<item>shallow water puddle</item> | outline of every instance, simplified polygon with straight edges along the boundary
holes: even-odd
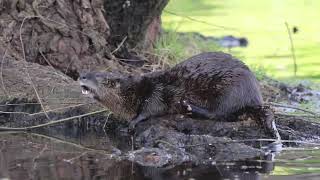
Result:
[[[116,144],[108,142],[108,137],[100,134],[89,133],[85,136],[74,137],[60,136],[59,138],[29,133],[1,133],[0,140],[0,179],[134,179],[138,180],[147,179],[242,179],[320,179],[320,151],[316,148],[300,149],[286,149],[273,159],[272,155],[262,158],[258,158],[253,160],[232,162],[214,162],[210,165],[197,165],[189,163],[185,163],[181,165],[161,168],[149,167],[144,167],[126,160],[122,155],[120,150],[111,145],[121,146],[124,150],[126,145]]]

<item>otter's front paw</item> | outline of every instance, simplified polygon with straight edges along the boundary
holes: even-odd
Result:
[[[187,111],[185,112],[193,117],[205,118],[210,119],[215,119],[216,117],[216,115],[208,110],[204,108],[199,107],[192,104],[188,101],[183,99],[183,100],[180,101],[180,103],[184,111]]]
[[[138,122],[136,122],[132,120],[132,121],[129,122],[128,131],[130,132],[134,132],[135,127],[137,123]]]
[[[181,106],[183,110],[184,111],[188,113],[192,113],[192,107],[190,103],[186,100],[181,100],[179,103]]]
[[[133,132],[137,124],[142,121],[146,119],[146,117],[140,114],[141,115],[139,115],[135,118],[130,121],[129,124],[129,128],[128,126],[129,132]]]

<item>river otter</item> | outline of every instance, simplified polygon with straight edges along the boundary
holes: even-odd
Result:
[[[201,115],[201,116],[212,119],[226,116],[247,107],[259,106],[263,104],[262,98],[258,83],[254,75],[245,64],[228,54],[220,52],[209,52],[196,55],[167,70],[158,72],[149,73],[141,76],[137,76],[112,72],[103,73],[99,72],[91,72],[81,74],[79,79],[83,94],[89,95],[108,108],[115,114],[124,119],[130,120],[130,128],[132,129],[139,122],[152,116],[157,116],[174,113],[185,113],[186,109],[193,114]]]

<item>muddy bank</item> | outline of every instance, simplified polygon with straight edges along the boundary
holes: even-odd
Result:
[[[265,125],[262,123],[266,116],[253,111],[239,114],[239,121],[233,122],[225,120],[215,121],[200,119],[192,119],[185,116],[178,115],[153,118],[138,125],[132,140],[127,131],[127,122],[119,121],[113,118],[107,110],[99,113],[73,119],[61,124],[29,130],[33,132],[37,131],[52,136],[58,136],[67,132],[74,135],[91,131],[100,132],[108,139],[114,150],[127,159],[144,165],[160,167],[188,162],[209,164],[217,160],[228,160],[232,161],[265,156],[272,151],[279,148],[279,146],[268,146],[276,137],[265,129]],[[76,81],[51,67],[7,59],[1,62],[2,69],[1,78],[2,89],[0,93],[1,105],[1,127],[28,127],[67,118],[105,109],[88,98],[81,96],[81,89]],[[302,118],[276,115],[275,119],[281,136],[283,140],[318,141],[320,135],[318,131],[319,124],[310,122]],[[277,86],[270,85],[282,94],[283,90]],[[269,141],[262,141],[258,139],[266,139]],[[268,95],[264,94],[266,99]]]
[[[215,161],[228,161],[243,160],[267,155],[274,147],[267,146],[272,142],[262,142],[253,139],[274,139],[275,137],[266,130],[264,125],[255,119],[258,113],[253,112],[239,115],[243,120],[235,122],[194,119],[179,115],[159,117],[148,120],[139,124],[133,137],[127,133],[127,122],[116,120],[106,111],[79,118],[56,125],[34,129],[30,131],[60,138],[64,135],[75,136],[80,134],[89,136],[91,132],[99,133],[104,139],[97,144],[110,144],[112,150],[126,159],[143,165],[160,167],[191,162],[203,164],[209,164]],[[7,60],[2,62],[1,81],[2,86],[1,96],[1,126],[12,127],[27,127],[55,121],[59,119],[71,117],[104,109],[101,106],[82,96],[79,83],[50,67],[44,67],[40,65],[21,61],[13,61]],[[319,124],[310,122],[302,118],[276,115],[276,120],[280,135],[285,140],[319,141]]]
[[[8,58],[1,61],[1,80],[0,103],[1,101],[0,112],[1,122],[5,125],[12,123],[10,126],[15,127],[24,127],[41,123],[43,123],[65,117],[91,111],[100,108],[96,105],[92,105],[90,100],[82,97],[81,95],[81,91],[78,87],[78,83],[74,81],[69,77],[51,67],[42,66],[34,63],[28,63],[21,61],[15,61]]]

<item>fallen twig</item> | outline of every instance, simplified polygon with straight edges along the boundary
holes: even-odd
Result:
[[[311,114],[315,116],[318,116],[319,118],[320,115],[314,112],[301,108],[294,106],[284,104],[280,104],[272,102],[268,102],[270,103],[266,103],[272,106],[281,107],[287,108],[294,109],[305,112]]]
[[[58,72],[53,66],[50,62],[45,56],[42,51],[41,51],[39,47],[38,46],[38,50],[41,55],[43,58],[47,63],[53,70],[55,74],[62,77],[62,78],[66,78],[64,76],[59,73]]]
[[[5,95],[8,96],[9,93],[7,91],[4,84],[3,75],[3,66],[5,58],[7,52],[7,48],[9,47],[7,47],[2,58],[1,64],[0,75],[2,85],[2,89],[3,89]]]
[[[294,68],[294,76],[296,76],[297,71],[297,67],[296,60],[295,51],[293,43],[293,41],[291,33],[289,26],[287,22],[285,22],[285,23],[287,30],[290,41],[291,48],[291,52],[293,60]]]
[[[47,142],[43,148],[36,157],[34,157],[32,161],[33,165],[33,169],[36,169],[37,165],[37,161],[35,160],[39,159],[42,154],[47,150],[48,150],[48,145]]]
[[[319,147],[308,148],[302,147],[297,147],[299,148],[295,147],[286,147],[281,150],[283,151],[312,151],[319,150]]]
[[[7,114],[23,114],[31,116],[33,116],[41,114],[45,113],[43,111],[35,113],[22,112],[18,112],[4,111],[0,111],[0,113]],[[47,113],[50,112],[52,112],[58,110],[72,108],[81,106],[90,104],[92,103],[87,103],[89,104],[76,104],[78,105],[64,107],[52,109],[48,110]]]
[[[26,112],[18,112],[4,111],[0,111],[1,114],[19,114],[30,115],[30,113]]]
[[[208,25],[213,27],[227,30],[239,31],[239,30],[233,27],[228,27],[214,24],[206,22],[206,21],[199,20],[189,16],[179,14],[166,10],[163,11],[163,12],[176,16],[182,17],[190,20],[193,21]]]
[[[64,159],[64,161],[72,164],[74,160],[78,159],[87,154],[88,154],[88,151],[86,151],[82,153],[81,154],[70,159]]]
[[[112,55],[120,49],[123,45],[127,38],[127,36],[125,36],[121,42],[117,47],[116,49],[111,52],[111,56]]]
[[[41,103],[33,102],[35,103],[29,102],[31,103],[16,103],[18,104],[12,103],[4,104],[0,104],[0,107],[9,106],[18,106],[33,105],[38,105]],[[83,103],[79,102],[51,102],[49,103],[42,103],[45,104],[74,104],[79,105]],[[92,103],[87,103],[90,104]]]
[[[65,122],[79,118],[81,121],[81,117],[83,117],[95,114],[100,113],[107,111],[106,109],[102,109],[104,110],[96,111],[92,112],[76,116],[71,117],[58,120],[54,121],[50,121],[50,122],[38,125],[26,127],[17,128],[7,127],[0,127],[0,131],[27,131],[38,128],[45,127],[57,124],[64,122]]]
[[[109,112],[107,116],[106,120],[103,127],[103,130],[105,130],[106,126],[110,116],[112,113],[113,112]]]
[[[80,149],[85,150],[88,152],[88,151],[92,151],[100,153],[106,155],[111,155],[113,154],[109,154],[108,151],[95,149],[83,146],[84,145],[74,143],[72,142],[65,141],[54,137],[44,135],[35,133],[29,133],[33,136],[37,136],[43,138],[45,138],[51,141],[56,141],[54,142],[70,145]]]
[[[179,148],[197,147],[198,146],[206,146],[204,145],[213,146],[214,144],[223,143],[235,143],[252,142],[258,141],[261,142],[272,142],[287,143],[291,143],[306,144],[311,145],[320,146],[320,143],[316,143],[303,141],[287,140],[268,139],[245,139],[243,140],[231,140],[221,141],[210,143],[192,144],[191,145],[179,146],[177,147],[170,143],[162,140],[158,140],[155,142],[159,143],[163,143],[168,145],[172,147]]]
[[[90,104],[92,103],[87,103],[89,104],[76,104],[78,105],[64,107],[52,109],[46,112],[50,112],[63,109],[73,108],[86,105]],[[34,113],[30,114],[30,116],[39,115],[37,114],[42,114],[45,112],[36,112],[38,113]]]
[[[299,114],[294,114],[282,113],[276,112],[275,115],[278,115],[290,117],[294,117],[307,118],[320,118],[320,116],[314,115]]]
[[[37,90],[36,89],[28,70],[27,63],[25,66],[26,69],[25,70],[28,77],[30,81],[30,83],[35,92],[35,93],[40,104],[42,109],[44,112],[48,120],[51,120],[47,113],[46,112],[44,105],[42,104],[42,100],[41,100]],[[23,56],[24,61],[27,62],[25,52],[24,45],[22,37],[22,29],[24,22],[28,19],[33,18],[28,16],[29,17],[25,17],[22,22],[20,26],[19,32],[21,45]]]
[[[288,143],[293,143],[304,144],[313,145],[320,146],[320,143],[316,143],[304,141],[289,140],[285,140],[269,139],[246,139],[242,140],[232,140],[228,142],[247,142],[257,141],[272,142]],[[227,142],[229,141],[225,141]]]

